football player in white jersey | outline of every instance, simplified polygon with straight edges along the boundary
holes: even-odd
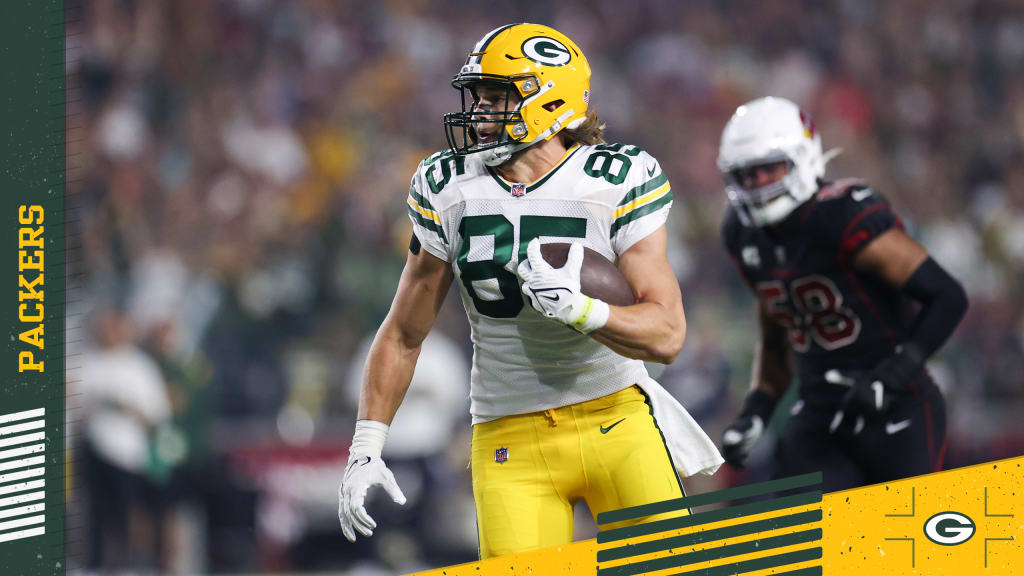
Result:
[[[414,230],[408,258],[391,310],[378,331],[366,365],[355,435],[340,492],[339,515],[345,537],[370,536],[376,525],[363,507],[367,489],[378,484],[399,504],[405,499],[381,456],[388,427],[408,387],[424,339],[454,278],[470,320],[474,350],[470,394],[473,423],[472,472],[481,558],[559,545],[572,541],[572,506],[583,499],[595,516],[600,512],[682,497],[681,476],[714,472],[723,461],[712,443],[681,406],[647,375],[643,360],[670,364],[684,345],[686,326],[680,290],[666,258],[666,219],[672,203],[671,188],[656,159],[636,146],[602,143],[602,125],[588,108],[590,68],[582,52],[571,39],[550,27],[516,23],[494,29],[477,42],[452,84],[462,93],[463,111],[444,116],[450,149],[425,158],[413,176],[407,203]],[[580,275],[584,245],[616,263],[634,293],[636,305],[616,307],[580,293]],[[541,242],[571,242],[566,265],[553,269],[540,255]],[[605,526],[617,527],[652,519],[648,516]]]

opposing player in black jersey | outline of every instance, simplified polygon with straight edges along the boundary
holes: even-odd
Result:
[[[823,471],[825,492],[931,472],[941,468],[945,444],[945,410],[943,397],[925,369],[925,361],[948,339],[967,309],[967,298],[960,284],[932,259],[926,250],[905,233],[901,221],[881,194],[860,180],[823,181],[825,165],[831,154],[823,154],[820,139],[809,116],[788,99],[762,98],[739,107],[723,131],[718,165],[726,177],[730,206],[722,228],[724,243],[748,286],[756,294],[760,333],[754,356],[751,390],[738,417],[722,436],[725,460],[740,467],[766,425],[778,401],[797,373],[800,395],[781,434],[776,451],[774,476]]]

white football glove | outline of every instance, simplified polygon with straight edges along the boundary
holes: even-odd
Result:
[[[387,429],[387,425],[377,422],[361,420],[357,424],[357,428],[347,465],[339,491],[339,507],[338,514],[344,536],[353,543],[356,539],[356,531],[369,538],[377,524],[369,515],[364,506],[367,491],[374,486],[382,486],[396,504],[402,505],[407,501],[393,475],[379,455]]]
[[[523,281],[522,290],[529,300],[534,309],[549,318],[557,320],[585,334],[598,330],[606,324],[610,313],[608,304],[598,299],[591,298],[583,294],[580,287],[580,273],[584,256],[583,244],[573,243],[569,249],[565,266],[555,269],[542,258],[540,239],[534,239],[527,245],[527,258],[519,264],[517,271],[519,278]]]

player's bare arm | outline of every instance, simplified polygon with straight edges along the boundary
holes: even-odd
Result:
[[[896,348],[895,352],[876,366],[870,373],[855,384],[844,400],[844,406],[852,403],[863,409],[883,412],[887,410],[893,393],[916,392],[915,382],[923,369],[925,361],[941,347],[953,332],[965,313],[968,305],[966,294],[961,285],[931,258],[925,248],[912,239],[901,228],[892,228],[877,237],[860,251],[854,260],[854,266],[858,271],[876,276],[894,290],[918,301],[922,306],[913,322],[908,339]]]
[[[858,270],[875,275],[896,291],[902,290],[907,281],[923,262],[929,258],[927,250],[911,238],[902,230],[894,227],[877,237],[860,252],[854,261],[854,265]]]
[[[901,229],[893,228],[880,235],[859,252],[853,264],[860,271],[875,275],[893,289],[921,303],[922,307],[913,322],[909,336],[897,356],[906,356],[918,367],[941,347],[953,332],[966,312],[968,305],[966,293],[960,283],[930,257],[926,249],[912,239]]]
[[[422,343],[433,325],[452,281],[451,265],[420,249],[417,254],[409,253],[392,306],[376,335],[368,356],[360,398],[358,418],[390,424],[407,390],[413,374]]]
[[[761,437],[780,399],[788,389],[794,377],[795,363],[785,328],[772,320],[759,301],[757,311],[760,334],[755,346],[751,377],[751,388],[744,401],[743,408],[735,421],[723,433],[723,457],[734,467],[741,468],[754,445]]]
[[[915,320],[910,341],[919,347],[918,351],[925,359],[939,349],[955,328],[966,311],[968,304],[966,293],[959,282],[933,260],[925,248],[911,238],[901,229],[893,228],[880,235],[860,252],[854,262],[856,269],[877,276],[895,291],[903,293],[925,305]]]
[[[592,337],[627,357],[669,364],[676,358],[683,346],[686,334],[686,320],[679,286],[666,257],[667,229],[663,227],[636,243],[620,256],[618,266],[632,289],[636,298],[637,304],[625,307],[611,306],[608,321],[600,330],[591,333]]]
[[[339,517],[344,535],[351,541],[355,541],[356,535],[371,536],[376,524],[364,507],[366,493],[374,486],[381,486],[396,503],[404,504],[406,498],[381,457],[389,426],[409,386],[422,344],[435,320],[452,280],[452,272],[449,264],[419,248],[411,249],[390,311],[374,339],[367,361],[361,393],[357,423],[343,480],[339,490]],[[419,247],[415,238],[412,247]]]
[[[775,398],[780,398],[788,389],[794,377],[795,363],[785,329],[769,317],[762,306],[758,302],[757,313],[760,332],[755,347],[752,366],[751,390],[759,390]]]

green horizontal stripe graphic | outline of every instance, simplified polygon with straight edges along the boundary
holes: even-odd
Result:
[[[823,513],[818,509],[795,514],[771,518],[715,529],[697,532],[658,540],[597,551],[597,562],[606,562],[634,556],[644,555],[676,548],[682,548],[693,545],[800,525],[820,521]]]
[[[822,547],[816,547],[783,554],[704,569],[673,574],[669,576],[732,576],[738,574],[760,570],[822,558]]]
[[[622,216],[614,221],[611,227],[610,236],[614,236],[621,227],[633,221],[658,210],[673,200],[673,196],[670,189],[666,194],[657,200],[644,205]]]
[[[822,576],[822,566],[811,566],[808,567],[776,574],[773,576]]]
[[[820,502],[823,494],[820,490],[809,492],[768,500],[750,503],[673,518],[602,531],[597,536],[598,545],[624,539],[714,522]]]
[[[713,547],[707,549],[650,560],[626,564],[597,571],[597,576],[630,576],[668,569],[695,563],[715,560],[728,557],[754,553],[759,551],[813,542],[821,539],[823,531],[819,528],[809,530],[726,545]]]
[[[687,496],[682,498],[631,507],[600,513],[597,517],[597,524],[605,524],[638,518],[676,510],[764,495],[776,492],[817,485],[823,481],[821,472],[812,473],[794,476],[706,493]]]
[[[618,205],[619,206],[625,205],[646,193],[656,189],[667,182],[667,177],[663,172],[649,181],[635,187],[629,191]]]
[[[437,234],[443,241],[447,242],[443,229],[432,220],[425,218],[410,206],[407,206],[408,212],[415,222],[422,227]]]

